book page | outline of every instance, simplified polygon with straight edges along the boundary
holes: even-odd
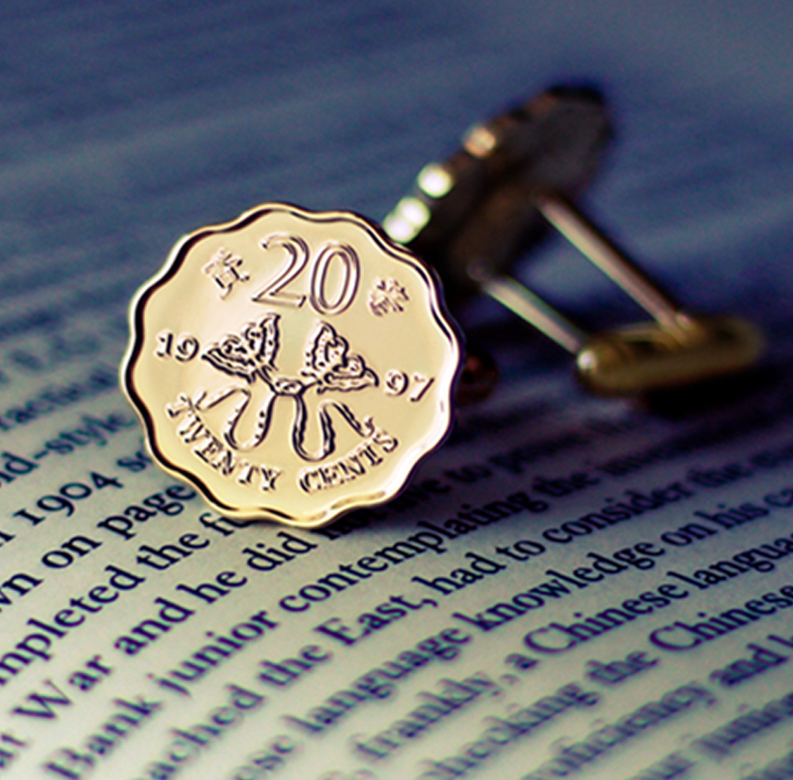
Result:
[[[786,376],[715,411],[673,422],[624,402],[583,400],[566,373],[552,372],[506,384],[490,401],[462,412],[448,444],[425,462],[400,498],[386,505],[352,513],[330,527],[312,531],[228,520],[206,508],[191,488],[160,473],[145,452],[138,423],[116,387],[112,332],[76,314],[55,334],[10,339],[5,345],[2,427],[2,611],[0,755],[5,776],[23,778],[332,778],[410,778],[432,780],[469,776],[627,778],[739,776],[768,777],[793,763],[790,745],[793,587],[787,558],[793,553],[793,429]]]

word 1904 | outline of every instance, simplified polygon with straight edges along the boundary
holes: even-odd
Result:
[[[67,518],[76,512],[76,504],[88,498],[97,491],[107,487],[122,488],[123,486],[117,478],[105,476],[97,472],[91,472],[88,479],[83,482],[70,482],[61,486],[53,493],[43,496],[36,501],[35,507],[47,514],[35,514],[26,508],[15,511],[12,516],[26,520],[34,526],[46,520],[48,515],[63,512]]]

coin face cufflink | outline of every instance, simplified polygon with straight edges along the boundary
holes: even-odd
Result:
[[[272,520],[307,528],[327,523],[345,511],[387,501],[400,491],[421,458],[440,445],[451,425],[453,394],[461,363],[461,348],[435,277],[424,261],[436,268],[452,309],[473,294],[487,293],[575,355],[578,378],[592,391],[606,395],[627,395],[696,382],[746,368],[757,359],[763,339],[751,324],[733,317],[706,317],[685,311],[572,204],[593,173],[612,131],[603,98],[590,88],[554,88],[485,124],[473,126],[451,158],[422,168],[413,191],[401,200],[380,226],[349,212],[314,213],[283,203],[264,204],[225,224],[200,229],[179,241],[161,271],[138,292],[131,309],[132,336],[122,370],[122,385],[144,425],[150,451],[162,469],[193,484],[218,512],[234,518]],[[553,226],[653,316],[653,321],[590,336],[508,274],[511,266]],[[474,376],[456,397],[485,395],[497,374],[486,356],[467,355],[466,367]]]
[[[389,500],[399,492],[419,460],[443,441],[451,422],[452,390],[460,360],[460,346],[431,273],[412,253],[389,241],[375,225],[354,214],[342,212],[313,213],[290,205],[265,204],[226,224],[204,228],[180,240],[160,273],[140,290],[132,307],[132,339],[122,372],[123,386],[144,424],[149,448],[162,469],[193,484],[216,510],[230,517],[273,520],[304,527],[323,525],[347,510]]]

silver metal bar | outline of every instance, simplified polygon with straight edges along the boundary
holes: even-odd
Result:
[[[683,313],[679,304],[659,288],[634,262],[612,243],[571,204],[555,196],[541,195],[536,198],[537,207],[546,219],[580,251],[617,284],[656,320],[666,330],[679,333],[684,332],[688,319]]]
[[[484,281],[481,288],[487,294],[525,320],[571,353],[577,354],[586,342],[588,338],[587,334],[518,281],[508,276],[497,276]]]

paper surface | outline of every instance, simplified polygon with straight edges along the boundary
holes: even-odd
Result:
[[[679,424],[638,413],[625,403],[572,401],[569,378],[552,375],[528,385],[515,384],[476,410],[461,414],[454,437],[420,469],[401,499],[319,531],[236,524],[202,507],[191,489],[162,476],[142,451],[137,423],[112,385],[112,375],[79,356],[73,370],[28,406],[28,417],[6,408],[2,472],[5,513],[2,525],[2,754],[13,777],[263,777],[440,778],[467,776],[557,777],[651,777],[665,766],[699,779],[783,760],[789,749],[793,588],[788,557],[793,554],[790,391],[785,381],[771,380],[762,392],[725,410]],[[45,355],[46,341],[37,340],[24,355]]]
[[[307,778],[373,780],[392,778],[774,778],[792,776],[793,662],[793,428],[788,354],[791,231],[789,7],[782,3],[738,4],[562,3],[541,12],[522,3],[336,4],[322,11],[276,3],[108,4],[7,4],[3,26],[0,292],[0,775],[12,778]],[[132,412],[117,389],[117,368],[127,338],[126,305],[136,286],[157,269],[180,234],[272,199],[384,215],[425,162],[450,151],[466,125],[537,89],[567,78],[594,80],[607,91],[621,132],[610,165],[587,200],[649,267],[693,307],[735,311],[762,323],[771,341],[765,364],[744,386],[698,399],[697,411],[670,417],[627,402],[589,400],[573,384],[565,358],[487,304],[473,305],[467,322],[499,356],[505,380],[489,402],[461,412],[452,438],[422,466],[402,498],[322,532],[230,524],[148,462]],[[637,316],[573,251],[551,243],[520,273],[593,323]]]

